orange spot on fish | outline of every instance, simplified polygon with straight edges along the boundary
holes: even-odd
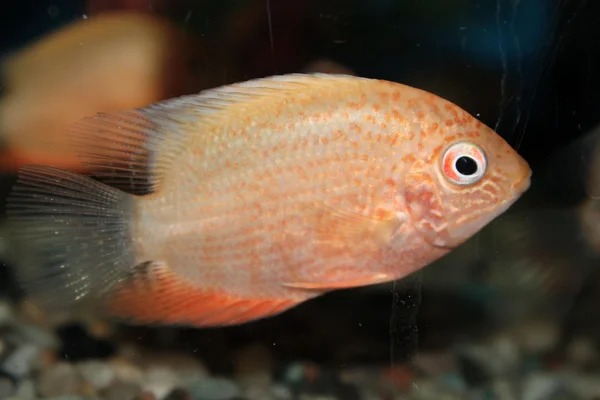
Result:
[[[389,102],[389,98],[390,96],[388,92],[379,92],[378,95],[380,99],[384,104]]]
[[[446,137],[444,141],[447,142],[451,142],[456,140],[456,136],[454,135]]]
[[[451,127],[455,124],[454,123],[453,121],[449,119],[450,120],[446,120],[445,124],[447,125],[445,126]]]
[[[428,134],[432,134],[437,131],[439,127],[438,123],[434,123],[430,125],[427,131]]]
[[[334,131],[332,135],[333,140],[338,140],[344,137],[344,133],[340,130],[338,129]]]
[[[350,132],[360,133],[362,131],[361,127],[357,124],[355,123],[351,123],[349,124]]]

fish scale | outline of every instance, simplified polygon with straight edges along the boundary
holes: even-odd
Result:
[[[72,132],[83,150],[81,155],[98,178],[113,185],[90,185],[88,178],[45,167],[23,176],[11,199],[12,205],[29,198],[29,190],[33,187],[44,195],[59,195],[62,187],[80,193],[82,214],[70,215],[69,198],[49,205],[38,201],[25,208],[12,207],[12,220],[24,222],[30,213],[43,214],[57,227],[62,223],[51,216],[56,207],[63,207],[80,234],[46,269],[57,270],[30,291],[48,299],[49,290],[63,289],[62,305],[85,298],[97,299],[110,314],[133,323],[161,323],[203,326],[232,325],[274,315],[329,291],[384,282],[404,277],[446,254],[508,208],[528,188],[531,172],[526,162],[496,133],[453,104],[430,93],[396,83],[356,77],[320,74],[293,74],[248,81],[166,101],[140,109],[101,114],[81,121]],[[42,240],[46,230],[22,223],[20,232],[30,240],[33,261],[22,267],[24,284],[40,274],[46,249],[70,240],[64,225],[58,238]],[[477,168],[471,177],[458,172],[455,158],[442,166],[442,157],[471,157]],[[71,271],[88,281],[71,294],[68,284]],[[96,216],[103,215],[113,230],[101,231]],[[149,186],[151,194],[143,196],[123,192]],[[111,234],[120,240],[91,241]]]

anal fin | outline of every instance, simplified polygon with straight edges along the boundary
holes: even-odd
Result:
[[[168,265],[156,262],[149,262],[136,267],[130,279],[106,297],[106,308],[111,315],[126,322],[134,324],[159,325],[169,324],[202,327],[210,327],[235,325],[276,315],[298,304],[298,300],[264,298],[258,297],[237,297],[223,292],[196,287],[181,279],[169,269]]]

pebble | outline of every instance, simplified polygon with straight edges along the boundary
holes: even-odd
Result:
[[[397,392],[397,383],[389,373],[385,373],[382,368],[372,367],[351,367],[341,369],[338,374],[340,381],[345,384],[350,384],[361,388],[364,396],[365,397],[370,399],[372,397],[378,399],[381,397],[386,398],[393,398],[394,393]]]
[[[574,364],[579,366],[583,366],[593,362],[598,356],[598,352],[594,342],[589,339],[585,337],[575,337],[569,344],[566,350],[568,360]]]
[[[8,354],[0,364],[0,369],[5,372],[17,377],[21,377],[27,375],[30,371],[34,361],[38,355],[39,351],[37,346],[30,344],[24,344],[16,347]]]
[[[0,399],[3,399],[13,395],[16,390],[16,384],[14,380],[7,376],[4,376],[0,375]]]
[[[142,390],[140,386],[134,383],[128,382],[113,381],[111,385],[102,392],[104,400],[135,400],[142,394]]]
[[[539,373],[535,373],[528,377],[523,388],[522,396],[523,400],[544,400],[549,399],[551,395],[560,389],[560,380],[554,375]]]
[[[244,400],[274,400],[274,396],[271,387],[264,387],[260,385],[249,385],[242,388],[243,396]]]
[[[14,398],[21,400],[33,400],[37,398],[36,391],[35,383],[30,379],[25,379],[20,382],[15,393],[14,394]]]
[[[77,364],[77,367],[84,381],[88,382],[90,384],[97,390],[101,390],[109,386],[115,378],[115,372],[108,363],[100,361],[88,361]]]
[[[490,356],[492,359],[496,360],[493,373],[497,375],[509,373],[515,370],[521,361],[521,353],[515,341],[507,334],[498,334],[489,339],[486,344],[491,353]]]
[[[569,375],[564,380],[565,382],[573,392],[578,394],[582,399],[600,399],[600,374],[596,373],[597,374],[575,374]]]
[[[559,326],[552,321],[544,320],[531,320],[529,321],[524,321],[515,326],[513,329],[514,340],[524,351],[534,353],[542,353],[555,348],[560,336]]]
[[[180,385],[180,381],[174,371],[167,367],[149,367],[146,371],[142,385],[143,390],[152,393],[157,399],[163,399],[171,392]]]
[[[241,395],[241,391],[238,385],[234,382],[225,378],[217,377],[209,377],[201,380],[191,385],[188,390],[193,400],[232,400]]]
[[[432,376],[447,372],[455,369],[456,367],[455,360],[450,352],[435,352],[437,353],[419,352],[414,358],[414,364],[421,372],[427,375]]]
[[[77,394],[81,387],[81,379],[76,369],[72,364],[65,362],[59,362],[40,372],[37,382],[38,392],[44,397],[53,397]]]
[[[144,357],[140,357],[138,361],[142,365],[148,366],[147,371],[153,369],[160,371],[168,370],[168,373],[175,376],[174,380],[178,386],[185,387],[208,376],[209,374],[208,370],[198,358],[184,353],[174,352],[166,352],[160,353],[157,352],[153,353],[147,353]]]
[[[51,332],[36,325],[30,324],[25,325],[23,324],[18,326],[17,330],[20,336],[25,339],[30,343],[34,343],[38,347],[44,349],[56,350],[59,346],[60,343],[58,337]]]
[[[133,383],[141,385],[143,381],[144,377],[144,373],[139,367],[124,359],[118,358],[109,361],[109,365],[110,365],[115,375],[115,379],[120,380],[118,381]]]
[[[0,326],[2,326],[10,323],[13,319],[13,309],[10,303],[4,300],[0,300]]]
[[[411,392],[411,399],[420,400],[453,400],[466,398],[465,393],[460,390],[444,387],[434,380],[428,379],[419,379],[414,382]]]
[[[135,400],[157,400],[156,396],[153,393],[149,392],[143,392],[138,396],[137,396]]]
[[[276,400],[293,400],[293,395],[290,389],[284,385],[275,383],[272,387],[271,390],[272,397]]]

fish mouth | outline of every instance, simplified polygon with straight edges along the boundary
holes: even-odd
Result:
[[[519,181],[515,182],[511,187],[511,192],[519,196],[528,190],[531,185],[532,170],[529,170],[528,173],[524,174]]]
[[[450,251],[452,251],[468,240],[486,226],[488,225],[498,217],[503,214],[521,198],[522,194],[528,190],[531,184],[531,170],[525,174],[516,182],[511,187],[510,194],[506,200],[495,207],[488,210],[490,214],[487,218],[479,215],[472,218],[468,223],[475,225],[480,225],[472,235],[461,240],[454,241],[450,240],[445,242],[435,242],[431,243],[433,247]]]

